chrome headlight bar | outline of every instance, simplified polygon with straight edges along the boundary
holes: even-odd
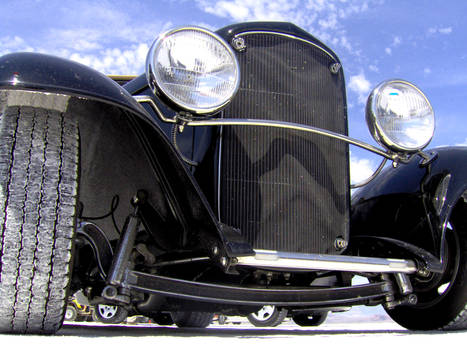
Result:
[[[362,141],[337,133],[327,130],[311,126],[288,122],[257,119],[241,119],[231,118],[221,119],[217,118],[198,120],[189,120],[183,119],[178,114],[171,118],[164,115],[151,96],[143,95],[133,96],[140,103],[148,103],[162,121],[169,123],[174,123],[186,126],[190,126],[194,127],[199,126],[256,126],[282,128],[318,134],[340,140],[364,149],[379,155],[396,163],[408,161],[410,158],[405,155],[383,150]]]

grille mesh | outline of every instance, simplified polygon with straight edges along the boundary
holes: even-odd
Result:
[[[323,136],[289,130],[266,127],[224,127],[222,134],[220,185],[220,214],[222,222],[238,228],[254,248],[303,253],[335,253],[334,242],[337,237],[347,238],[349,197],[348,190],[348,147],[345,143]],[[329,67],[335,61],[319,48],[305,41],[272,33],[242,34],[247,47],[246,51],[238,54],[242,75],[240,91],[224,112],[224,118],[247,118],[289,121],[314,126],[343,134],[347,134],[343,74],[331,74]]]

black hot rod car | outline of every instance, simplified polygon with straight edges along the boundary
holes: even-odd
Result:
[[[105,76],[85,66],[56,57],[34,53],[14,53],[0,57],[0,331],[24,333],[53,333],[61,327],[68,296],[80,290],[91,305],[109,305],[119,310],[119,315],[141,314],[161,324],[174,323],[181,327],[205,327],[214,314],[247,315],[269,305],[286,310],[301,325],[316,325],[326,312],[344,310],[354,305],[382,305],[396,322],[410,329],[467,329],[467,149],[447,147],[424,151],[434,132],[434,113],[428,100],[416,86],[403,80],[387,80],[376,87],[368,98],[366,117],[369,129],[381,148],[348,137],[345,83],[340,61],[333,51],[309,34],[290,23],[250,23],[233,25],[214,32],[195,27],[178,28],[159,36],[148,53],[145,74],[131,79]],[[350,200],[349,144],[379,155],[385,161]],[[351,284],[355,276],[365,277],[368,283]]]

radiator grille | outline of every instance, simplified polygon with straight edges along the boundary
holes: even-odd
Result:
[[[224,127],[222,133],[220,159],[220,183],[219,204],[221,221],[239,229],[254,248],[292,252],[311,253],[335,253],[334,242],[337,237],[347,238],[348,232],[349,181],[348,166],[348,146],[344,143],[327,137],[295,131],[265,127]],[[336,61],[321,49],[303,40],[274,33],[246,33],[242,35],[248,48],[237,55],[241,67],[242,79],[239,93],[224,112],[224,118],[249,118],[287,121],[314,126],[343,134],[347,134],[344,84],[342,73],[333,74],[328,67]]]

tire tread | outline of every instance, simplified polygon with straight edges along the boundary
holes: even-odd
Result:
[[[55,333],[62,324],[66,302],[74,228],[75,206],[77,195],[78,153],[78,140],[77,127],[59,112],[39,108],[9,106],[0,118],[0,156],[0,174],[3,188],[0,194],[0,226],[1,234],[0,259],[0,331],[12,333]]]

